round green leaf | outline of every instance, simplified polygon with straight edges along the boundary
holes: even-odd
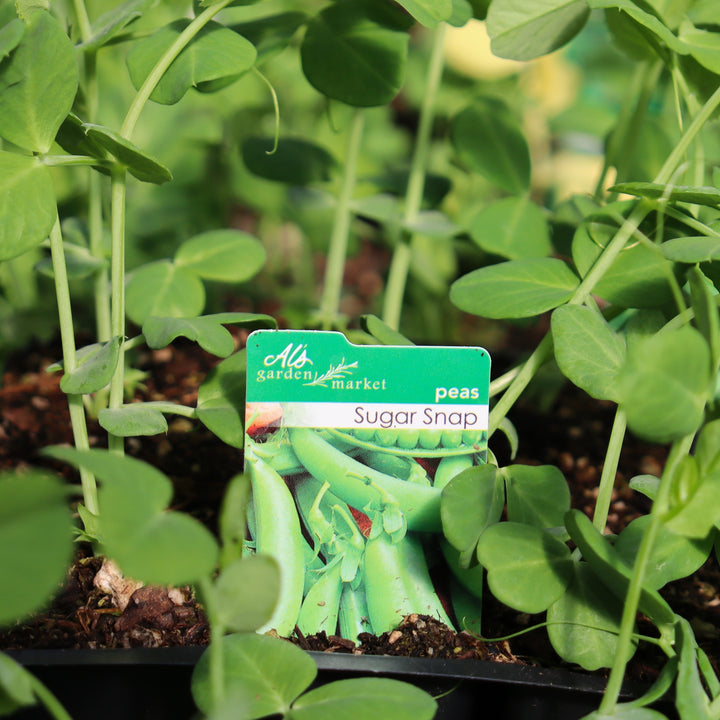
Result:
[[[62,391],[69,394],[88,394],[99,390],[107,386],[111,379],[117,365],[122,339],[118,336],[103,344],[98,343],[84,348],[77,353],[78,366],[74,371],[65,374],[60,381]]]
[[[243,558],[237,558],[223,569],[215,584],[216,606],[219,619],[225,627],[234,632],[253,632],[261,627],[271,619],[280,591],[280,573],[277,563],[272,557],[263,555],[255,555]],[[252,587],[252,592],[247,591]]]
[[[695,28],[688,20],[681,25],[679,39],[686,48],[690,55],[696,59],[701,65],[716,74],[720,73],[720,37],[717,32]]]
[[[489,464],[484,464],[459,472],[443,489],[441,497],[441,517],[444,536],[453,547],[462,552],[474,548],[478,540],[487,527],[498,522],[502,514],[505,499],[502,480],[497,476],[496,466]]]
[[[708,345],[698,331],[691,327],[687,326],[671,332],[666,331],[647,338],[638,339],[629,347],[626,362],[618,374],[617,385],[621,405],[626,412],[628,425],[633,432],[642,437],[657,442],[669,442],[695,431],[702,422],[710,378],[710,353]]]
[[[605,587],[589,569],[586,563],[577,563],[572,581],[564,594],[548,608],[547,616],[548,626],[548,636],[553,647],[564,661],[577,664],[589,671],[611,667],[617,653],[617,638],[622,610],[620,602]]]
[[[247,167],[252,173],[267,179],[295,185],[304,185],[315,182],[325,182],[331,179],[331,175],[338,165],[335,158],[321,146],[299,138],[280,138],[275,152],[269,153],[273,146],[273,138],[252,136],[246,139],[242,146],[243,159]]]
[[[13,50],[18,46],[25,32],[25,24],[18,18],[13,18],[0,29],[0,60],[8,57]]]
[[[140,18],[146,10],[154,4],[154,0],[127,0],[118,6],[110,9],[96,20],[93,24],[93,35],[87,42],[82,43],[80,47],[86,52],[90,50],[94,51],[105,45],[136,20]]]
[[[573,562],[569,548],[549,533],[536,527],[514,522],[502,522],[489,527],[480,538],[477,551],[478,560],[487,570],[488,584],[494,596],[503,603],[519,611],[533,614],[544,611],[564,593],[573,576]]]
[[[510,465],[503,469],[502,473],[505,479],[507,499],[507,511],[509,520],[534,526],[538,528],[551,528],[563,525],[564,514],[570,507],[570,493],[567,481],[561,471],[555,466]]]
[[[106,265],[106,261],[91,255],[87,247],[65,241],[64,245],[66,272],[69,279],[85,279],[98,272],[98,270]],[[50,278],[54,278],[54,269],[51,257],[46,257],[35,264],[35,271]]]
[[[233,29],[253,44],[257,52],[256,64],[259,65],[280,52],[287,47],[299,27],[306,22],[306,13],[298,11],[289,11],[275,14],[252,21],[233,25]]]
[[[36,9],[27,16],[25,34],[8,59],[0,68],[0,136],[22,148],[43,153],[48,152],[62,122],[71,109],[78,88],[78,67],[73,45],[59,21],[45,10]]]
[[[119,408],[104,408],[99,413],[98,419],[101,426],[108,432],[119,437],[127,437],[150,436],[168,432],[168,424],[160,409],[148,403],[134,403],[124,405]]]
[[[667,262],[660,254],[641,244],[631,244],[621,251],[594,289],[594,293],[613,304],[636,308],[657,307],[673,300],[666,273]],[[616,228],[598,223],[583,223],[576,232],[572,244],[572,257],[579,273],[583,276],[588,272],[616,232]]]
[[[113,130],[97,125],[85,123],[83,127],[89,140],[102,147],[115,157],[118,161],[127,167],[128,172],[141,181],[157,184],[161,184],[172,179],[171,171],[161,163]]]
[[[182,243],[175,255],[174,262],[177,267],[190,269],[206,280],[225,282],[243,282],[254,276],[264,265],[266,258],[266,251],[261,242],[254,237],[241,231],[232,229],[222,229],[203,233]]]
[[[555,358],[560,369],[567,378],[595,399],[616,400],[615,379],[624,362],[626,353],[625,343],[620,335],[616,334],[600,314],[586,306],[566,305],[553,310],[551,325]]]
[[[34,471],[21,474],[0,474],[0,594],[0,626],[8,625],[47,604],[60,588],[73,554],[72,519],[68,505],[66,489],[58,478],[45,473]]]
[[[567,43],[581,30],[590,14],[590,10],[585,0],[500,0],[492,0],[487,15],[487,26],[493,54],[505,58],[517,60],[530,60],[549,53]]]
[[[198,390],[197,417],[204,425],[222,440],[233,447],[242,448],[244,444],[244,411],[246,380],[246,355],[244,350],[232,355],[218,364],[208,374]]]
[[[696,237],[689,237],[675,238],[664,242],[661,246],[664,256],[670,261],[692,264],[704,262],[711,262],[720,260],[720,237],[700,236]]]
[[[478,173],[507,192],[513,194],[523,194],[529,189],[531,164],[529,148],[519,123],[502,100],[492,97],[484,97],[476,100],[453,118],[451,125],[451,141],[460,161],[471,171]]]
[[[126,288],[126,311],[129,318],[138,325],[142,325],[149,316],[167,317],[190,317],[200,315],[205,305],[205,291],[201,280],[195,271],[180,267],[167,260],[161,260],[141,267],[132,273]]]
[[[0,217],[4,218],[0,226],[0,262],[19,256],[43,242],[48,236],[57,216],[54,188],[49,170],[33,157],[0,151]]]
[[[217,641],[223,643],[224,682],[227,699],[226,715],[221,708],[213,708],[210,675],[210,662],[207,651],[202,655],[193,672],[191,688],[194,701],[201,712],[223,719],[232,717],[236,720],[249,720],[287,712],[295,699],[310,686],[317,674],[317,667],[311,656],[296,646],[282,639],[248,633],[228,635]]]
[[[544,211],[527,197],[511,197],[501,199],[483,207],[472,217],[468,225],[468,230],[474,242],[486,252],[509,259],[540,257],[548,256],[552,249],[550,241],[548,222]]]
[[[10,715],[23,707],[35,704],[37,700],[33,686],[34,680],[30,673],[16,661],[4,653],[0,652],[0,716]]]
[[[230,29],[215,22],[210,22],[202,29],[174,60],[151,94],[151,99],[161,104],[173,104],[179,101],[191,87],[202,88],[203,84],[218,80],[231,81],[238,78],[252,67],[256,58],[256,50],[250,42]],[[132,82],[139,89],[157,62],[177,39],[191,20],[178,20],[164,27],[136,44],[128,55],[127,62]]]
[[[386,717],[395,720],[432,720],[437,711],[437,702],[430,694],[412,684],[389,678],[358,677],[336,681],[322,685],[304,694],[294,702],[291,711],[284,716],[288,720],[336,720],[340,717],[353,720],[374,720],[379,717]]]
[[[563,304],[571,298],[580,281],[564,261],[554,258],[529,258],[522,260],[513,260],[480,268],[462,277],[453,283],[450,290],[450,299],[455,306],[464,311],[486,318],[501,319],[532,317]]]
[[[644,585],[653,589],[659,589],[668,583],[692,574],[706,561],[712,547],[713,537],[709,534],[700,539],[690,539],[674,533],[662,524],[653,546],[650,560],[645,569]],[[631,522],[620,534],[615,542],[615,549],[620,556],[629,566],[633,566],[639,548],[650,521],[650,516],[641,516]]]
[[[359,107],[384,105],[392,100],[402,87],[407,53],[408,37],[404,27],[399,24],[393,8],[370,0],[355,0],[351,3],[340,3],[327,6],[309,22],[301,47],[302,68],[307,79],[318,91],[331,98]]]

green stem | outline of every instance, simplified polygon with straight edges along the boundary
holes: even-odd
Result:
[[[614,261],[652,206],[642,199],[637,205],[583,279],[568,304],[583,304],[596,285]],[[523,368],[490,414],[489,436],[495,431],[502,419],[512,406],[544,361],[550,357],[551,343],[546,335],[525,364],[531,364],[527,371]],[[654,180],[657,184],[667,184],[696,136],[720,105],[720,86],[700,110],[685,131]]]
[[[434,32],[425,90],[420,112],[418,129],[409,173],[404,206],[404,223],[406,227],[416,220],[422,205],[435,111],[436,100],[442,77],[444,64],[444,43],[446,24],[442,22]],[[384,302],[383,321],[393,329],[398,330],[411,259],[411,238],[401,237],[395,246],[389,272]]]
[[[34,693],[52,717],[56,720],[72,720],[72,718],[52,692],[36,677],[30,673],[28,673],[32,687]]]
[[[111,285],[112,289],[111,302],[111,336],[122,338],[116,369],[111,380],[108,407],[115,409],[121,407],[123,402],[125,371],[125,216],[126,184],[126,171],[122,168],[118,168],[113,173],[111,185]],[[124,443],[123,438],[109,434],[108,439],[109,448],[117,452],[124,452]]]
[[[165,52],[150,72],[142,85],[129,109],[121,128],[121,135],[127,139],[131,138],[140,115],[146,103],[171,64],[207,23],[211,21],[213,17],[234,0],[221,0],[209,6],[193,19]]]
[[[54,274],[63,357],[64,371],[70,374],[77,366],[72,310],[62,237],[59,221],[57,217],[50,233],[50,248]],[[68,394],[69,411],[75,446],[80,450],[89,450],[89,441],[82,395]],[[93,514],[98,514],[97,485],[93,474],[81,468],[80,475],[85,507]]]
[[[619,697],[627,663],[630,657],[633,631],[646,570],[650,562],[653,547],[662,524],[662,517],[666,511],[672,478],[679,462],[689,453],[694,437],[693,433],[673,443],[657,494],[650,513],[650,522],[644,534],[636,557],[630,582],[624,605],[614,662],[598,712],[602,715],[612,715]]]
[[[340,192],[337,201],[329,247],[319,314],[321,327],[326,330],[332,328],[338,319],[349,235],[352,216],[350,205],[355,186],[357,166],[363,131],[365,114],[363,109],[356,108],[353,114],[347,143],[345,164]]]
[[[598,498],[595,504],[593,520],[593,524],[600,533],[604,534],[609,509],[612,497],[612,493],[620,455],[627,425],[626,413],[618,405],[613,424],[599,484]]]

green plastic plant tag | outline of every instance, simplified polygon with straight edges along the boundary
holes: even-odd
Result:
[[[450,625],[432,582],[419,533],[442,535],[441,500],[446,483],[461,472],[485,465],[487,452],[490,357],[484,349],[473,347],[421,347],[410,345],[353,345],[339,332],[257,330],[247,340],[245,464],[254,484],[249,524],[257,549],[271,547],[278,558],[294,557],[291,549],[311,539],[315,563],[302,574],[294,565],[286,572],[279,605],[287,610],[270,624],[279,628],[302,624],[303,634],[334,633],[338,617],[348,618],[356,609],[358,594],[362,594],[362,622],[339,623],[338,634],[346,627],[362,627],[379,635],[411,612],[428,615]],[[273,502],[284,482],[290,489],[296,503]],[[303,535],[299,539],[285,536],[289,527],[298,527]],[[301,607],[288,601],[294,593],[302,595]],[[278,547],[280,536],[286,537],[287,547]],[[257,492],[258,483],[269,492]]]

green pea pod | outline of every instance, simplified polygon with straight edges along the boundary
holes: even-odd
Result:
[[[291,428],[289,432],[294,451],[305,468],[319,481],[329,483],[331,491],[350,506],[359,510],[376,506],[382,499],[378,488],[393,498],[406,518],[408,529],[436,532],[443,530],[440,519],[440,489],[406,482],[377,471],[348,456],[323,439],[316,431],[308,428]]]
[[[300,522],[292,495],[283,478],[271,467],[248,449],[246,455],[252,488],[256,550],[258,554],[267,554],[276,560],[280,568],[281,577],[279,598],[271,619],[257,632],[262,633],[274,628],[280,636],[290,636],[294,629],[302,602],[305,574],[304,539],[301,531]]]
[[[404,617],[413,613],[431,615],[452,628],[451,623],[434,589],[420,541],[416,536],[408,535],[398,542],[393,542],[386,533],[382,533],[368,540],[365,553],[364,576],[369,617],[374,631],[380,633],[391,630],[398,626]]]
[[[433,483],[434,487],[441,489],[445,487],[454,477],[464,470],[474,466],[474,460],[472,455],[460,455],[458,456],[448,456],[441,459],[436,470]]]
[[[380,472],[405,481],[414,482],[425,485],[431,485],[427,473],[419,463],[412,458],[404,456],[377,450],[363,450],[357,458],[367,465]]]
[[[297,621],[298,629],[305,635],[314,635],[323,631],[330,635],[336,635],[340,602],[343,584],[340,575],[340,562],[334,562],[326,566],[325,570],[309,590],[302,603]]]
[[[359,634],[365,632],[374,633],[369,618],[364,582],[354,588],[348,583],[343,585],[339,611],[339,625],[341,637],[357,642]]]
[[[408,428],[397,429],[391,428],[374,430],[370,428],[339,429],[330,428],[325,431],[334,443],[344,443],[348,446],[371,451],[380,451],[404,457],[425,457],[432,458],[450,455],[478,454],[484,457],[487,452],[487,431],[446,430],[425,428],[415,430]]]

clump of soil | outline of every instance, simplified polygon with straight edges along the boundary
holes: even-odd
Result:
[[[188,589],[138,588],[121,612],[111,595],[95,586],[94,579],[102,562],[81,545],[66,583],[49,610],[0,633],[0,648],[85,648],[202,645],[208,642],[208,628],[202,610]],[[533,400],[519,404],[510,415],[522,442],[515,463],[558,465],[569,482],[574,505],[591,516],[615,406],[588,399],[581,391],[565,385],[553,401],[541,409]],[[38,454],[44,446],[72,442],[66,399],[59,387],[59,376],[44,370],[59,354],[59,348],[37,346],[12,359],[6,367],[0,388],[0,471],[32,465],[48,466],[70,478],[73,472],[65,466],[45,460]],[[173,508],[190,513],[214,530],[223,490],[232,476],[242,470],[242,450],[227,446],[200,425],[181,419],[171,422],[167,434],[127,441],[128,453],[151,463],[174,480]],[[484,642],[466,632],[456,633],[429,617],[412,615],[390,634],[362,636],[360,646],[334,636],[295,637],[294,642],[307,649],[334,652],[462,658],[561,666],[542,629],[503,642]],[[134,364],[146,373],[136,391],[136,399],[173,401],[192,406],[196,403],[198,385],[218,360],[190,343],[178,341],[171,348],[140,354]],[[714,555],[697,573],[662,590],[673,608],[692,622],[699,643],[713,662],[720,657],[720,571]],[[628,482],[635,474],[660,474],[667,450],[630,438],[623,449],[607,526],[615,534],[649,508],[646,500],[630,489]],[[510,610],[494,600],[488,591],[483,601],[483,626],[486,637],[499,638],[542,620]],[[631,667],[633,679],[652,680],[658,658],[653,647],[644,642]],[[103,447],[104,431],[91,421],[89,431],[92,445]],[[494,449],[502,465],[510,462],[509,450],[500,439]],[[244,341],[243,333],[237,333],[238,345]]]

